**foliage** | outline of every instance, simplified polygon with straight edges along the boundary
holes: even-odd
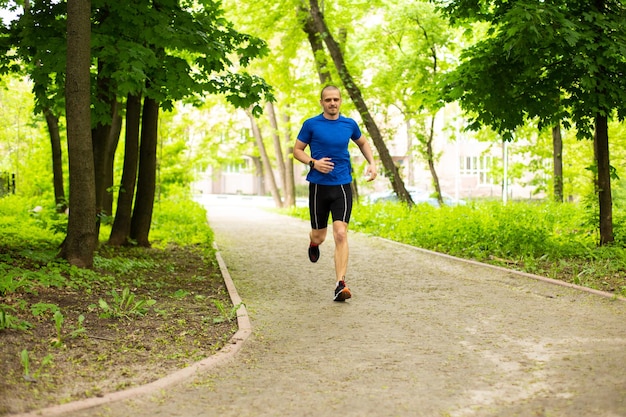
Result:
[[[56,337],[51,340],[51,345],[55,347],[63,347],[65,343],[66,337],[63,330],[63,325],[65,321],[65,317],[58,308],[54,313],[53,317],[55,325]],[[69,333],[69,338],[74,338],[81,334],[85,333],[86,329],[82,326],[85,318],[82,314],[78,318],[78,323],[76,327]]]
[[[18,195],[10,195],[0,199],[0,242],[8,246],[23,248],[39,248],[61,243],[62,237],[56,225],[58,218],[53,207],[47,207],[44,202],[42,206],[39,198],[29,198]]]
[[[161,115],[159,128],[160,146],[158,158],[160,162],[159,167],[158,189],[160,194],[171,195],[182,189],[188,189],[194,179],[194,170],[189,168],[199,165],[202,153],[192,153],[193,137],[195,133],[189,122],[191,122],[182,111],[179,115],[178,106],[173,111]],[[173,116],[177,119],[184,118],[178,121]]]
[[[172,102],[186,98],[198,100],[205,94],[223,93],[229,102],[238,107],[253,106],[255,112],[260,113],[261,109],[257,103],[263,97],[271,97],[269,86],[260,78],[240,70],[248,66],[251,60],[266,53],[266,44],[260,39],[237,31],[229,21],[224,18],[220,2],[200,1],[192,7],[185,2],[165,2],[154,8],[150,3],[142,0],[127,2],[100,0],[93,3],[92,56],[99,61],[97,77],[112,80],[114,89],[93,94],[93,122],[107,122],[110,118],[105,103],[99,99],[112,94],[125,98],[128,93],[142,93],[157,100],[167,109],[172,108]],[[7,50],[11,51],[0,63],[5,71],[16,71],[19,64],[21,71],[28,72],[34,83],[38,112],[53,106],[59,115],[64,97],[64,57],[66,53],[65,30],[67,12],[65,2],[34,1],[30,3],[29,12],[20,14],[8,29]]]
[[[15,175],[16,188],[19,192],[29,195],[38,195],[52,191],[52,176],[49,168],[51,157],[50,142],[40,139],[45,137],[45,123],[42,117],[33,115],[34,103],[34,97],[31,90],[33,86],[32,81],[17,75],[7,75],[0,78],[0,109],[4,122],[0,126],[0,172],[7,172]]]
[[[220,300],[214,299],[212,301],[219,313],[218,317],[213,318],[214,323],[230,322],[237,317],[237,312],[243,303],[238,304],[234,306],[229,310],[224,305]]]
[[[189,200],[182,196],[174,196],[156,203],[155,209],[152,234],[153,244],[162,246],[171,243],[178,244],[183,246],[200,244],[204,247],[211,248],[213,240],[213,232],[207,225],[206,211],[202,206]]]
[[[120,255],[116,256],[105,246],[101,247],[94,260],[95,270],[77,268],[56,257],[57,248],[63,236],[53,220],[59,216],[52,207],[43,208],[35,213],[31,209],[38,201],[13,194],[0,200],[0,260],[0,293],[9,300],[19,294],[31,293],[41,288],[55,287],[79,290],[89,293],[103,287],[110,287],[113,300],[107,311],[113,315],[120,313],[127,314],[144,312],[144,308],[152,304],[146,300],[135,300],[133,294],[123,290],[121,296],[112,288],[116,283],[114,274],[132,276],[143,270],[149,270],[156,267],[153,260],[139,249],[134,248],[120,249]],[[213,231],[207,226],[205,210],[198,204],[181,196],[160,201],[155,212],[154,233],[156,242],[163,247],[171,244],[185,246],[199,245],[210,259],[213,252]],[[27,329],[30,325],[27,321],[16,318],[16,309],[24,310],[26,306],[0,304],[0,328]],[[39,303],[30,307],[32,316],[37,317],[48,311],[56,314],[57,308],[54,304]],[[135,286],[146,283],[134,281]],[[105,275],[98,271],[109,271]],[[63,320],[61,315],[57,320]]]
[[[0,381],[0,391],[17,393],[12,404],[40,408],[53,405],[60,397],[65,402],[112,391],[145,382],[145,373],[135,367],[142,363],[143,370],[158,369],[162,372],[172,372],[206,357],[224,345],[234,332],[230,322],[216,323],[211,319],[230,312],[229,299],[214,256],[213,235],[206,221],[206,213],[196,204],[180,196],[174,201],[162,200],[156,215],[162,219],[154,229],[163,248],[111,247],[102,241],[95,257],[93,270],[72,267],[55,256],[63,236],[47,228],[54,208],[45,206],[34,220],[30,208],[43,202],[17,195],[0,199],[0,339],[0,368],[3,377]],[[107,303],[112,318],[100,317],[103,310],[97,305],[101,298]],[[176,290],[192,295],[183,300],[171,297]],[[209,299],[221,300],[222,312],[217,308]],[[72,386],[81,386],[85,389],[72,395]],[[176,234],[170,239],[167,230],[175,230]],[[26,385],[23,380],[40,382]],[[171,206],[175,213],[165,212]],[[23,408],[14,412],[26,412]]]
[[[10,311],[15,311],[14,307],[4,304],[0,304],[0,331],[6,329],[11,329],[24,331],[32,327],[32,324],[24,320],[18,318],[11,314]]]
[[[48,366],[52,363],[53,357],[51,354],[46,355],[41,361],[40,365],[35,372],[31,373],[31,358],[28,349],[23,349],[20,353],[20,361],[22,365],[23,371],[23,376],[26,381],[32,382],[36,382],[44,367]]]
[[[433,126],[436,115],[443,105],[440,99],[439,78],[454,65],[453,55],[449,52],[455,49],[455,34],[432,4],[423,1],[409,2],[402,0],[396,0],[386,4],[381,10],[381,21],[374,25],[362,42],[366,54],[359,54],[365,66],[372,75],[372,81],[365,92],[376,105],[386,122],[386,136],[395,137],[406,137],[406,145],[407,152],[403,161],[410,173],[418,163],[424,164],[437,162],[440,156],[432,145],[435,133]],[[412,186],[413,179],[409,174],[407,181]],[[436,183],[436,176],[431,174],[431,182]],[[393,119],[398,122],[390,123]]]
[[[152,299],[136,299],[135,294],[131,293],[129,288],[125,287],[120,294],[114,288],[110,293],[112,301],[108,302],[102,298],[99,299],[98,305],[103,312],[99,315],[104,318],[129,318],[133,315],[139,316],[143,316],[148,312],[150,307],[154,305],[156,301]]]
[[[465,50],[460,65],[442,85],[447,86],[449,100],[459,100],[464,109],[471,113],[471,128],[487,125],[507,137],[528,118],[539,118],[539,128],[553,125],[557,121],[576,126],[579,137],[591,138],[595,115],[600,114],[610,116],[616,114],[621,121],[626,115],[626,89],[621,74],[626,68],[624,57],[626,37],[621,29],[626,15],[624,4],[609,1],[603,9],[593,3],[576,1],[538,2],[531,0],[520,0],[503,3],[489,0],[472,2],[457,1],[447,2],[437,0],[453,23],[463,18],[491,23],[488,36]]]

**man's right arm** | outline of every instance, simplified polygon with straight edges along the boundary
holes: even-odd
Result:
[[[296,140],[294,147],[293,154],[294,158],[299,161],[307,165],[313,160],[305,151],[307,144],[299,140]]]

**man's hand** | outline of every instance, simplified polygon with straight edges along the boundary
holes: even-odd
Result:
[[[376,167],[373,163],[372,165],[368,165],[367,169],[365,173],[365,176],[368,182],[373,181],[377,176],[377,172]]]
[[[331,158],[325,157],[315,161],[315,169],[320,172],[326,174],[330,172],[334,169],[334,164],[335,163],[331,162]]]

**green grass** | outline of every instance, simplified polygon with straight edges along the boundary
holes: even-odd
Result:
[[[473,202],[465,206],[435,208],[424,203],[411,208],[399,203],[379,203],[371,205],[356,205],[353,211],[350,229],[458,257],[507,267],[626,296],[626,237],[623,228],[625,214],[617,209],[613,212],[615,243],[609,246],[597,247],[598,237],[596,221],[585,206],[577,204],[510,202],[506,205],[494,201],[488,202]],[[308,208],[297,208],[286,211],[293,216],[308,219]]]
[[[102,244],[94,256],[94,270],[73,267],[56,256],[65,235],[67,216],[57,214],[53,205],[44,205],[40,200],[11,195],[0,199],[0,297],[11,298],[20,293],[35,292],[42,288],[66,288],[83,290],[90,293],[95,286],[113,291],[119,284],[141,286],[146,282],[139,282],[138,272],[166,266],[156,264],[143,248],[111,248]],[[164,248],[170,245],[202,247],[208,261],[213,258],[213,233],[206,221],[206,212],[198,203],[182,198],[165,199],[156,204],[150,237],[153,247]],[[2,318],[0,328],[12,328],[23,327],[21,322],[15,321],[12,314],[15,307],[0,303]],[[101,227],[100,241],[106,242],[111,226],[104,223]],[[125,276],[128,281],[122,283],[115,277]]]

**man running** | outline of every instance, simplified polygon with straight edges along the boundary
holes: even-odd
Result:
[[[351,190],[352,170],[348,146],[351,139],[357,145],[368,163],[366,174],[368,182],[374,180],[377,175],[376,167],[371,148],[355,121],[340,114],[341,96],[339,89],[335,86],[329,85],[322,89],[320,103],[324,113],[304,121],[293,150],[295,159],[310,166],[310,170],[306,178],[309,183],[309,207],[311,224],[310,241],[308,252],[310,262],[317,262],[320,256],[319,245],[326,239],[329,214],[332,215],[335,246],[334,258],[336,278],[334,301],[344,301],[351,298],[351,293],[345,282],[349,251],[347,237],[347,231],[352,209],[352,194]],[[306,146],[310,146],[310,156],[305,152]]]

